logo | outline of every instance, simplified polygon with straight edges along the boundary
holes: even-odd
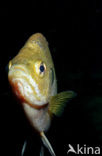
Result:
[[[78,155],[79,153],[79,155],[83,154],[88,155],[96,155],[94,154],[98,155],[101,154],[101,148],[99,147],[90,147],[84,144],[83,146],[80,146],[78,143],[76,148],[75,148],[70,144],[68,144],[68,148],[67,155],[71,155],[69,154],[72,153],[76,155]]]

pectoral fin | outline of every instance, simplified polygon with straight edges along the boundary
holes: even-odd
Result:
[[[72,91],[66,91],[64,92],[58,93],[57,95],[52,97],[49,104],[50,104],[49,109],[49,111],[57,116],[61,116],[64,110],[65,105],[69,102],[68,101],[76,96],[76,93]]]

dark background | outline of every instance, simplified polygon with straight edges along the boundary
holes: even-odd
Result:
[[[41,32],[48,40],[55,66],[58,84],[58,92],[66,90],[73,90],[77,93],[77,97],[70,102],[67,106],[64,113],[61,118],[55,117],[52,122],[52,125],[47,135],[55,151],[56,155],[67,155],[68,145],[69,143],[75,146],[79,143],[82,145],[98,146],[102,145],[102,75],[102,28],[102,4],[101,0],[97,1],[92,0],[88,1],[78,1],[74,0],[66,1],[46,1],[48,0],[41,1],[33,0],[35,1],[22,2],[18,2],[14,1],[13,3],[7,2],[0,4],[0,105],[1,127],[0,125],[1,135],[0,140],[2,144],[1,148],[4,156],[7,151],[8,155],[19,156],[21,151],[24,140],[27,139],[28,141],[27,148],[24,156],[26,155],[30,156],[35,155],[39,155],[40,148],[41,142],[39,137],[32,129],[26,119],[24,115],[22,110],[12,95],[8,84],[7,77],[7,68],[5,68],[11,58],[13,58],[18,52],[30,35],[37,32]],[[50,155],[49,154],[46,149],[46,155]]]

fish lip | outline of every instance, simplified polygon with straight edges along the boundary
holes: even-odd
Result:
[[[8,79],[11,79],[12,78],[12,74],[13,76],[15,72],[18,71],[25,73],[27,72],[27,71],[23,65],[13,65],[10,69],[8,73]]]
[[[15,70],[19,70],[25,72],[26,72],[26,70],[22,64],[18,65],[13,65],[11,69],[12,71],[12,69]]]
[[[42,109],[48,106],[49,103],[46,103],[42,105],[32,104],[28,102],[23,102],[25,103],[31,107],[35,109]]]

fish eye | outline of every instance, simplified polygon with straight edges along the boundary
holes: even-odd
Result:
[[[39,66],[41,67],[39,68],[40,72],[44,72],[45,70],[45,68],[43,64]]]
[[[45,73],[46,69],[46,67],[45,63],[41,61],[37,61],[35,64],[35,70],[37,74],[41,77],[43,77]]]
[[[12,63],[13,62],[9,61],[8,69],[10,69],[12,65]]]

